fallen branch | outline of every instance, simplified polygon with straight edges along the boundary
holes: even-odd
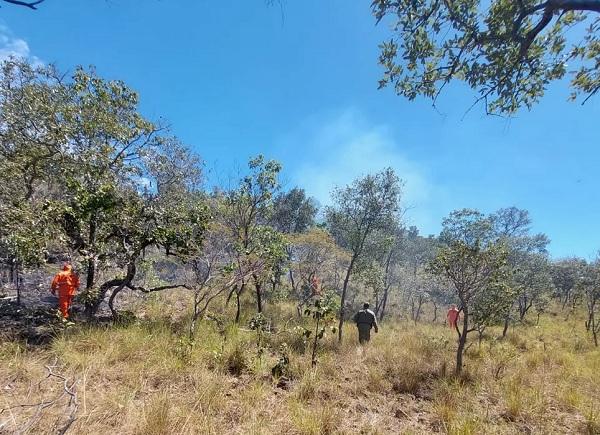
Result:
[[[70,409],[70,413],[67,422],[58,431],[58,435],[64,435],[75,421],[77,419],[76,414],[79,408],[79,404],[75,387],[77,380],[74,380],[69,387],[69,382],[67,378],[59,374],[52,372],[55,366],[46,366],[47,370],[49,371],[49,375],[63,380],[63,389],[64,393],[60,396],[63,397],[65,393],[69,396],[69,400],[68,407]],[[56,365],[56,359],[55,362]]]
[[[37,384],[38,390],[44,381],[54,377],[62,381],[62,388],[59,394],[54,398],[50,400],[43,400],[39,402],[31,404],[20,404],[0,409],[0,415],[7,411],[11,414],[14,426],[17,426],[16,420],[12,412],[14,409],[37,408],[31,417],[26,419],[19,429],[13,431],[18,434],[26,433],[39,422],[43,415],[44,410],[58,403],[65,397],[69,397],[67,408],[69,412],[66,422],[57,431],[58,434],[63,435],[69,430],[77,418],[77,413],[79,406],[76,389],[77,379],[71,382],[63,375],[55,372],[57,365],[57,360],[51,365],[44,366],[48,372],[47,376]]]

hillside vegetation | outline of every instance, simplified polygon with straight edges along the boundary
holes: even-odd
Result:
[[[332,189],[330,200],[323,208],[299,186],[284,190],[281,184],[282,164],[258,154],[228,184],[206,188],[202,161],[194,149],[180,142],[166,127],[139,114],[139,96],[120,81],[108,81],[80,67],[69,78],[53,68],[11,59],[0,67],[0,431],[8,433],[432,433],[598,433],[599,423],[600,259],[550,258],[548,235],[534,232],[529,211],[510,206],[490,212],[458,208],[442,220],[440,234],[426,236],[404,222],[404,182],[391,166]],[[378,317],[382,330],[364,347],[358,346],[353,315],[369,303],[372,312],[363,312],[365,335]],[[444,324],[449,306],[459,319],[451,328]]]
[[[355,327],[347,326],[346,339],[340,346],[333,335],[325,337],[316,368],[311,368],[310,353],[295,328],[293,306],[275,306],[268,310],[277,315],[273,332],[265,333],[261,348],[257,347],[257,332],[244,328],[220,329],[214,321],[205,321],[199,326],[197,343],[191,348],[181,337],[186,325],[166,320],[158,297],[150,306],[145,319],[122,325],[83,325],[56,329],[56,338],[44,348],[30,347],[21,342],[4,342],[0,352],[0,373],[3,401],[0,426],[6,434],[19,428],[26,433],[56,433],[74,418],[71,429],[74,433],[166,434],[171,433],[262,433],[319,434],[348,433],[440,433],[463,434],[488,433],[600,433],[600,352],[579,330],[580,319],[573,315],[566,320],[563,312],[552,312],[541,317],[539,325],[518,325],[502,340],[500,328],[489,329],[480,345],[476,341],[466,352],[466,370],[458,377],[451,370],[457,334],[441,324],[392,321],[382,324],[380,333],[364,348],[357,344]],[[288,361],[281,376],[271,374],[285,342]]]

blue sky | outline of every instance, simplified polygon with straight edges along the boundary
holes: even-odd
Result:
[[[553,86],[540,105],[509,120],[485,116],[479,107],[465,115],[474,94],[459,85],[448,88],[435,111],[427,100],[410,102],[386,90],[376,90],[381,71],[377,63],[377,44],[390,35],[386,25],[375,26],[369,10],[370,1],[326,0],[282,0],[282,5],[268,7],[263,0],[239,0],[231,2],[212,0],[46,0],[37,12],[6,5],[0,8],[0,58],[13,52],[70,70],[77,65],[95,65],[101,76],[123,79],[141,94],[143,112],[151,118],[164,117],[183,141],[191,145],[205,160],[210,179],[223,182],[251,156],[260,153],[283,162],[285,186],[301,185],[322,203],[327,203],[330,190],[363,174],[392,165],[405,182],[406,223],[417,225],[424,234],[438,233],[441,219],[455,208],[471,207],[487,212],[511,205],[530,210],[535,231],[547,233],[552,241],[549,249],[554,257],[577,255],[591,258],[600,248],[600,184],[597,177],[600,164],[600,96],[583,106],[567,102],[567,86]]]

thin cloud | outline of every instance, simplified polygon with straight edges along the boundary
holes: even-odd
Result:
[[[304,188],[323,205],[330,203],[330,194],[334,188],[346,185],[358,177],[377,172],[387,167],[392,167],[404,182],[403,195],[403,205],[408,208],[406,219],[407,225],[416,225],[429,231],[436,227],[435,221],[427,210],[436,187],[428,180],[422,167],[403,154],[401,144],[397,142],[387,126],[369,123],[357,110],[347,110],[309,128],[309,132],[300,135],[302,139],[296,138],[294,142],[302,143],[302,155],[297,156],[298,166],[291,176],[294,183]]]
[[[27,59],[34,64],[42,64],[41,60],[32,54],[28,43],[23,39],[16,37],[9,28],[3,25],[0,25],[0,62],[7,60],[10,58],[16,58]]]

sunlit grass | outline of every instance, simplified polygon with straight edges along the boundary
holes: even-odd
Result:
[[[502,341],[500,328],[489,328],[481,345],[473,344],[466,354],[466,373],[459,378],[453,375],[456,334],[439,324],[386,323],[367,346],[358,346],[353,325],[345,325],[345,342],[340,346],[332,334],[322,341],[316,370],[311,368],[310,357],[293,329],[301,321],[287,305],[272,311],[278,316],[293,316],[275,319],[278,326],[267,337],[264,351],[259,353],[255,334],[243,325],[220,330],[211,320],[201,322],[192,346],[185,339],[186,323],[172,324],[161,316],[119,326],[77,326],[59,334],[48,348],[35,348],[8,341],[0,346],[1,405],[34,403],[56,396],[62,389],[62,382],[44,380],[48,365],[56,363],[55,371],[75,382],[80,407],[72,431],[82,433],[160,434],[165,433],[285,433],[296,434],[355,433],[424,433],[439,432],[452,434],[521,433],[526,428],[534,433],[600,433],[600,353],[580,330],[579,318],[542,317],[539,325],[519,325],[511,329],[508,337]],[[56,431],[56,422],[64,418],[65,402],[44,410],[44,416],[30,428],[36,434]],[[283,342],[290,343],[290,361],[285,382],[279,386],[269,371],[278,359],[277,350]],[[19,410],[15,415],[0,414],[0,422],[11,431],[27,422],[32,413]]]

